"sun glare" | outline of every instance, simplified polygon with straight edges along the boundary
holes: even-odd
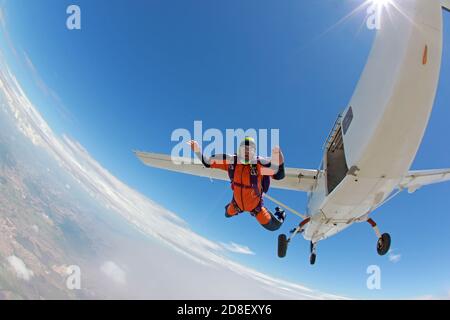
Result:
[[[373,4],[377,5],[378,6],[385,6],[389,5],[392,1],[393,0],[372,0]]]

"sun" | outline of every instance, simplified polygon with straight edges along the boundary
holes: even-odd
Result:
[[[372,0],[372,3],[378,6],[383,7],[388,5],[392,3],[392,0]]]

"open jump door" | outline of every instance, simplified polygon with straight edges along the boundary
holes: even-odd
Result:
[[[324,161],[326,173],[327,181],[327,190],[329,194],[336,188],[345,177],[348,172],[348,168],[345,153],[343,136],[342,119],[342,115],[340,115],[336,121],[330,134],[324,146]]]

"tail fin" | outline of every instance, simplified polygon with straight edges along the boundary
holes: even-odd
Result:
[[[441,0],[441,4],[444,9],[450,12],[450,0]]]

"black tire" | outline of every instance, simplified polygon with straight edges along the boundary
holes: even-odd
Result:
[[[313,252],[310,256],[310,264],[313,265],[315,264],[316,260],[316,254],[314,253]]]
[[[286,256],[288,244],[287,237],[285,234],[280,234],[278,238],[278,256],[279,258],[283,258]]]
[[[388,233],[384,233],[378,240],[377,245],[377,251],[380,256],[382,256],[386,255],[389,251],[391,244],[391,238],[389,234]]]

